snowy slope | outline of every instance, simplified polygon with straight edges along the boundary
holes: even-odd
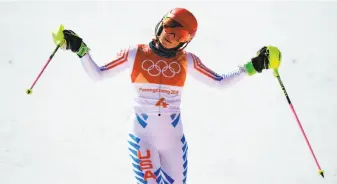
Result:
[[[206,65],[220,73],[228,71],[232,68],[249,60],[262,45],[271,44],[279,47],[283,53],[283,62],[280,69],[280,74],[322,168],[326,171],[324,180],[317,174],[317,168],[277,81],[269,71],[249,78],[234,86],[225,90],[210,89],[188,77],[183,97],[183,121],[189,146],[189,160],[188,183],[272,184],[337,184],[337,138],[336,129],[337,81],[335,71],[337,67],[337,2],[207,2],[179,1],[139,2],[55,2],[0,2],[1,45],[0,50],[0,184],[124,184],[135,183],[126,144],[132,89],[129,84],[129,76],[126,72],[100,83],[93,83],[81,68],[78,58],[69,52],[59,51],[37,84],[31,97],[24,93],[30,85],[55,47],[51,38],[51,32],[56,31],[60,23],[77,32],[91,48],[95,60],[101,64],[108,62],[116,52],[130,44],[147,43],[153,34],[155,25],[168,10],[175,7],[187,7],[197,16],[200,26],[197,36],[187,48],[198,55]]]

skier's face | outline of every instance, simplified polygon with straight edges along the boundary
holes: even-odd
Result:
[[[166,48],[169,49],[174,48],[178,46],[180,42],[176,41],[174,38],[174,34],[170,33],[167,33],[164,31],[163,30],[159,36],[159,40],[162,45]]]
[[[162,22],[163,30],[159,36],[159,40],[163,46],[169,49],[177,47],[180,43],[189,41],[190,39],[190,35],[188,31],[184,29],[183,25],[171,18],[167,17],[166,17],[162,19]]]

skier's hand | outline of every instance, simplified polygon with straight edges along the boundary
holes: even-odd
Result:
[[[280,51],[277,47],[271,46],[264,46],[257,52],[257,56],[251,59],[251,61],[246,64],[245,67],[249,75],[253,75],[257,72],[260,73],[265,69],[277,69],[280,65],[282,59],[282,55]]]
[[[89,52],[89,49],[83,41],[83,39],[77,35],[74,31],[70,30],[63,30],[63,33],[65,41],[65,48],[66,50],[70,50],[75,53],[81,58],[82,57],[87,53]]]
[[[54,43],[57,45],[60,45],[61,48],[65,50],[70,50],[75,53],[81,58],[82,57],[87,53],[88,53],[90,49],[89,49],[83,41],[82,38],[77,35],[74,31],[70,30],[65,30],[63,25],[62,24],[57,32],[58,33],[52,33]]]

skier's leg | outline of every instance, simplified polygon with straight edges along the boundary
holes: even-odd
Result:
[[[188,148],[186,140],[184,136],[182,136],[181,139],[176,141],[176,145],[166,150],[161,150],[160,153],[161,171],[167,183],[181,184],[185,184],[186,182],[187,177],[188,161],[187,157],[188,152]]]
[[[152,139],[149,137],[149,133],[144,127],[144,123],[152,123],[147,121],[142,116],[137,115],[132,119],[133,127],[133,131],[129,132],[128,141],[128,145],[129,153],[132,163],[132,165],[136,180],[136,183],[147,184],[157,184],[157,178],[155,173],[160,169],[160,161],[158,151],[151,143]]]
[[[185,184],[187,175],[188,153],[188,148],[186,138],[183,133],[183,129],[180,117],[180,113],[178,115],[170,117],[170,121],[169,123],[170,127],[166,127],[166,131],[170,133],[170,136],[167,138],[162,140],[162,144],[166,147],[160,147],[159,152],[160,161],[161,165],[160,173],[154,173],[158,175],[157,180],[163,180],[163,183],[176,184]]]

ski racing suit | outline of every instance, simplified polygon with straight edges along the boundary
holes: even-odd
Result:
[[[220,88],[236,82],[248,75],[243,66],[240,66],[232,72],[226,74],[220,75],[205,66],[197,56],[192,53],[186,51],[182,51],[172,58],[167,58],[159,56],[152,51],[148,44],[139,44],[127,48],[120,51],[112,61],[103,66],[99,66],[94,62],[89,53],[81,58],[82,65],[89,76],[95,80],[101,80],[113,76],[126,69],[130,70],[130,75],[132,83],[137,95],[134,101],[131,123],[133,124],[128,136],[128,140],[130,159],[137,183],[158,184],[185,184],[186,180],[188,164],[188,149],[187,140],[184,134],[180,111],[181,95],[184,85],[187,73],[199,81],[211,86]]]

